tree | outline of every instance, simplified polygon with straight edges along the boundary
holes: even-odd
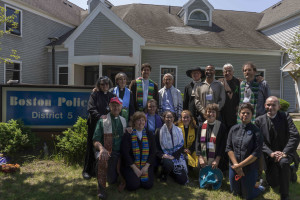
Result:
[[[300,79],[300,27],[299,29],[295,34],[295,35],[290,43],[285,43],[286,47],[285,51],[288,55],[291,60],[295,65],[295,66],[292,70],[288,72],[293,79],[294,80],[295,90],[298,104],[298,108],[299,110],[300,103],[300,99],[298,83]]]
[[[0,30],[0,38],[2,38],[5,33],[9,33],[15,28],[17,28],[18,24],[18,23],[13,20],[18,16],[14,15],[20,13],[16,9],[15,14],[14,14],[10,16],[6,16],[6,10],[5,8],[0,6],[0,25],[6,23],[11,25],[11,28],[8,30]],[[11,50],[11,55],[7,58],[0,57],[0,63],[4,62],[7,63],[11,63],[12,59],[16,60],[20,58],[17,54],[17,51],[14,49]],[[0,45],[0,51],[2,50]],[[0,44],[1,46],[1,41]]]

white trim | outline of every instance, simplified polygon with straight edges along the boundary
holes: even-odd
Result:
[[[264,79],[266,79],[266,69],[257,69],[257,72],[260,71],[264,73]]]
[[[195,9],[192,11],[191,12],[189,15],[188,20],[201,21],[209,21],[210,19],[210,18],[206,12],[204,10],[200,9]],[[206,18],[206,20],[192,19],[190,18],[193,13],[195,13],[196,12],[203,12],[201,13],[205,14]]]
[[[175,80],[176,80],[175,83],[175,88],[177,88],[178,74],[178,66],[170,65],[160,65],[159,78],[159,88],[162,88],[161,75],[162,77],[161,70],[163,68],[171,68],[176,69]]]
[[[8,4],[21,8],[20,9],[28,11],[32,13],[43,17],[56,22],[62,24],[71,28],[75,28],[76,26],[69,23],[63,21],[57,18],[51,16],[47,13],[46,12],[41,10],[37,8],[31,8],[26,5],[26,6],[20,3],[14,2],[12,1],[14,0],[1,0],[5,3],[9,3]]]
[[[19,63],[20,65],[20,78],[19,83],[22,83],[22,61],[12,60],[10,61],[13,63]],[[8,83],[7,82],[6,77],[6,64],[4,61],[4,84]]]
[[[145,45],[145,40],[137,33],[133,30],[116,15],[101,2],[98,5],[86,19],[80,25],[68,38],[64,43],[65,47],[69,47],[71,42],[72,44],[88,26],[98,15],[100,12],[119,28],[127,34],[128,34],[128,36],[134,40],[135,40],[141,45]]]
[[[22,29],[23,27],[23,11],[18,8],[15,7],[7,4],[4,4],[5,11],[6,9],[7,11],[7,7],[15,10],[16,12],[16,10],[19,11],[20,17],[21,18],[20,21],[20,26],[19,24],[20,28],[20,35],[19,35],[12,33],[6,33],[13,36],[22,37],[23,33]],[[4,23],[4,30],[7,31],[6,28],[6,23]],[[6,11],[5,13],[5,19],[6,17]]]
[[[57,65],[57,77],[56,84],[59,85],[59,69],[62,67],[66,67],[68,70],[67,74],[69,74],[69,69],[67,64],[62,64],[64,65]]]
[[[274,50],[254,49],[248,49],[228,48],[204,48],[185,46],[172,46],[162,45],[152,44],[148,44],[145,46],[141,46],[142,50],[153,50],[172,51],[192,52],[215,53],[230,54],[239,54],[258,55],[262,55],[277,56],[281,56],[281,50]]]
[[[99,78],[103,76],[103,63],[100,62],[99,65]]]

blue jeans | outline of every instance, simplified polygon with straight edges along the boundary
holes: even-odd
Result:
[[[237,181],[235,179],[236,172],[230,167],[229,168],[229,176],[231,191],[232,191],[234,195],[238,195],[248,200],[256,198],[256,197],[262,193],[261,189],[255,188],[255,184],[258,176],[258,172],[257,169],[252,170],[247,172],[244,176]]]

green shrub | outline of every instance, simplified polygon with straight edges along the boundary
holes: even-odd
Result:
[[[1,122],[0,125],[0,152],[6,153],[8,155],[13,155],[29,147],[34,147],[37,141],[37,140],[36,136],[32,133],[30,129],[24,126],[23,122],[19,120],[15,120],[11,119],[7,123]]]
[[[69,128],[63,132],[61,136],[57,136],[56,138],[58,141],[57,145],[59,154],[68,163],[80,163],[84,157],[86,149],[87,137],[87,120],[80,117],[79,117],[77,121],[73,126],[72,128]]]
[[[282,111],[286,112],[288,109],[290,105],[290,103],[282,99],[279,99],[281,108],[279,109]]]

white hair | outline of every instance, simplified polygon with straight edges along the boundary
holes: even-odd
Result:
[[[232,65],[233,64],[227,63],[223,66],[223,71],[225,71],[225,68],[228,67],[232,69],[233,72],[234,70],[234,69]]]
[[[163,76],[163,80],[164,80],[166,76],[170,76],[173,81],[174,79],[174,78],[172,74],[168,73],[167,73]]]

